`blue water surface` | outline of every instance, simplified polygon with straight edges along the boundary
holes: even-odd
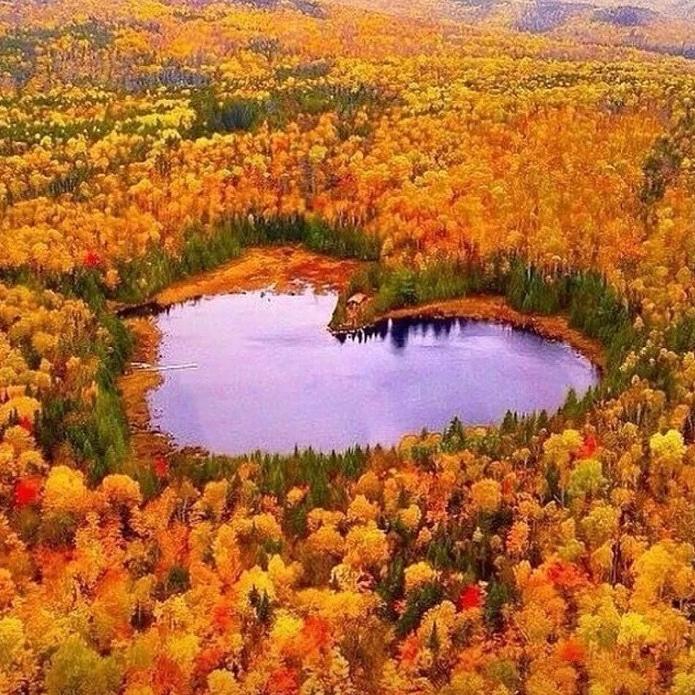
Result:
[[[581,395],[599,379],[596,370],[588,360],[567,345],[497,323],[468,320],[392,320],[370,334],[338,339],[326,329],[336,302],[336,295],[307,292],[293,295],[256,292],[215,296],[177,305],[156,318],[161,333],[160,366],[194,363],[196,368],[164,371],[161,385],[150,393],[150,407],[155,427],[170,434],[178,446],[200,446],[217,453],[237,454],[257,450],[282,453],[309,446],[322,450],[343,449],[355,444],[395,444],[405,433],[442,429],[456,415],[466,424],[485,424],[500,421],[508,409],[522,413],[541,409],[554,410],[562,404],[570,387]]]

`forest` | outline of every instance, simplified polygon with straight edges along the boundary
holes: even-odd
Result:
[[[0,4],[0,695],[479,695],[695,695],[695,8],[690,0],[620,4],[489,0],[254,0],[9,0]],[[359,445],[344,451],[251,452],[237,457],[180,448],[144,456],[137,446],[121,384],[139,349],[127,311],[151,304],[171,284],[221,267],[253,249],[290,245],[354,263],[357,269],[341,292],[331,326],[346,326],[349,298],[359,292],[371,297],[361,321],[368,324],[391,311],[465,297],[499,297],[517,313],[562,319],[603,350],[601,380],[585,394],[570,393],[557,412],[509,413],[496,425],[474,427],[454,417],[442,432],[410,432],[394,447]]]

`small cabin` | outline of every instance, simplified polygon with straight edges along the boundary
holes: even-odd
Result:
[[[366,294],[360,292],[353,295],[347,300],[347,308],[353,311],[356,310],[364,304],[368,298]]]

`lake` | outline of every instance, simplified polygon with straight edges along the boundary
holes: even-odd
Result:
[[[216,453],[236,454],[257,450],[282,453],[291,451],[295,445],[323,450],[343,449],[356,444],[395,444],[405,433],[442,429],[457,415],[465,424],[487,424],[500,421],[508,410],[524,413],[542,409],[557,410],[572,387],[580,395],[597,382],[599,374],[590,361],[567,345],[497,323],[469,320],[399,320],[386,322],[373,332],[338,338],[326,329],[336,303],[336,294],[316,294],[309,290],[295,295],[254,292],[214,296],[177,305],[155,317],[162,334],[159,364],[166,367],[194,363],[196,368],[163,370],[161,385],[148,395],[154,427],[169,434],[178,446],[199,446]]]

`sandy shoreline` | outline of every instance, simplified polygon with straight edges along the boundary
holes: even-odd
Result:
[[[156,458],[168,455],[173,449],[168,437],[152,428],[151,415],[147,398],[149,391],[156,388],[161,382],[161,374],[154,370],[131,368],[118,378],[118,385],[130,431],[130,441],[133,455],[138,464],[153,465]],[[159,345],[161,336],[152,316],[139,316],[126,319],[125,323],[134,336],[136,342],[132,361],[147,364],[155,364],[159,357]]]

